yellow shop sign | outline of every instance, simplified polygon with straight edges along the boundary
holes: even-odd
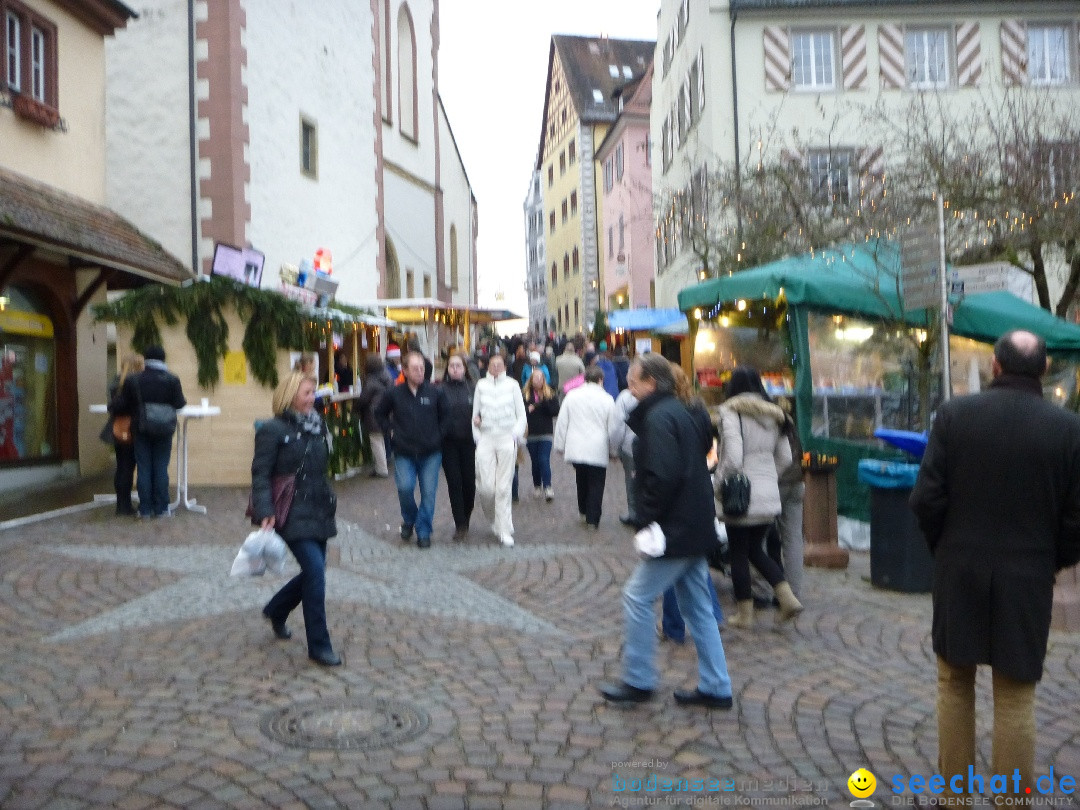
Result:
[[[52,338],[54,334],[52,320],[46,316],[40,314],[8,309],[0,312],[0,332],[46,338]]]

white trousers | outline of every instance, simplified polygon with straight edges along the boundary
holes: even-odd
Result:
[[[476,475],[476,493],[485,514],[492,522],[495,535],[513,535],[512,507],[512,485],[517,456],[517,448],[513,438],[510,434],[496,435],[483,434],[477,444],[475,457]]]

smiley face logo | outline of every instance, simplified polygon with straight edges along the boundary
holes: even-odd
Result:
[[[876,778],[870,771],[864,768],[860,768],[851,774],[847,783],[849,791],[853,797],[860,798],[865,798],[872,795],[876,787]]]

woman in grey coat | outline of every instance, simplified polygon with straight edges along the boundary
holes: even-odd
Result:
[[[783,570],[765,552],[763,544],[766,533],[782,510],[778,481],[780,474],[792,464],[791,450],[783,428],[786,418],[782,409],[771,401],[756,370],[743,365],[733,370],[728,387],[728,397],[721,408],[720,431],[721,439],[719,465],[714,476],[714,485],[718,496],[723,479],[739,471],[750,479],[750,503],[745,515],[724,514],[720,503],[720,519],[726,523],[731,557],[731,574],[738,612],[728,622],[731,627],[748,628],[754,626],[753,605],[749,564],[753,565],[772,586],[780,605],[779,620],[785,621],[795,617],[803,608],[785,579]]]

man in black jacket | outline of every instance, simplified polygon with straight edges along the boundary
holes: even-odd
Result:
[[[934,557],[932,641],[938,660],[939,769],[947,784],[955,773],[966,776],[976,760],[975,729],[975,681],[977,664],[990,664],[993,676],[994,719],[992,773],[1007,776],[1008,789],[1025,795],[1025,788],[1034,788],[1034,686],[1041,677],[1050,626],[1055,572],[1080,561],[1080,417],[1042,399],[1041,377],[1047,367],[1045,342],[1031,332],[1016,330],[1005,335],[995,344],[990,389],[982,393],[958,398],[939,408],[910,502]]]
[[[698,656],[699,684],[694,690],[674,690],[676,703],[726,709],[732,707],[732,689],[722,642],[713,612],[706,556],[717,543],[714,522],[713,490],[706,459],[712,439],[706,419],[697,420],[674,394],[675,382],[669,361],[657,354],[647,354],[636,359],[628,372],[628,387],[639,403],[626,420],[637,437],[634,447],[635,527],[641,530],[655,523],[664,535],[665,549],[656,557],[643,556],[623,591],[625,634],[622,682],[598,687],[606,700],[621,703],[649,700],[659,680],[655,660],[654,604],[667,588],[674,586],[681,612],[690,627]]]
[[[169,516],[169,468],[175,425],[175,413],[173,417],[173,429],[167,433],[153,430],[146,418],[146,406],[155,404],[178,410],[187,405],[179,378],[169,372],[165,362],[165,352],[161,346],[151,346],[144,350],[145,368],[141,373],[128,377],[118,398],[121,411],[135,414],[134,450],[138,473],[137,484],[140,518]]]
[[[430,545],[441,457],[441,448],[448,424],[445,398],[440,390],[425,379],[425,358],[418,352],[412,351],[407,355],[404,368],[405,382],[389,389],[376,406],[375,415],[385,435],[391,436],[395,453],[395,476],[402,518],[400,533],[402,540],[409,541],[415,528],[418,547],[427,549]],[[420,503],[418,508],[413,494],[419,480]]]

